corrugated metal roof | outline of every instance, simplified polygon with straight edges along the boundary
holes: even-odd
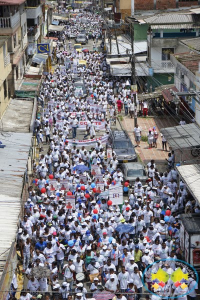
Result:
[[[32,116],[33,106],[33,99],[28,100],[24,100],[12,99],[10,102],[8,107],[2,119],[0,124],[0,128],[4,130],[4,131],[17,132],[30,132],[30,125]]]
[[[197,125],[192,123],[193,124],[181,125],[173,127],[163,128],[161,130],[162,133],[166,139],[172,150],[183,149],[189,148],[192,147],[199,146],[200,129]]]
[[[163,24],[159,25],[151,25],[151,29],[187,29],[196,28],[200,28],[200,24],[198,25],[194,25],[194,23],[190,23],[192,24],[177,24],[169,25],[171,24],[165,25],[166,24],[161,25]]]
[[[181,40],[182,43],[187,46],[193,50],[197,50],[198,52],[200,49],[200,39],[198,36],[197,38],[187,39]]]
[[[178,166],[177,169],[180,175],[186,184],[188,188],[196,200],[200,203],[200,165],[198,164],[193,164],[191,165],[186,165]]]
[[[27,0],[0,0],[0,6],[9,5],[19,5],[25,2]]]
[[[49,25],[49,29],[47,30],[52,31],[56,31],[60,32],[64,30],[64,26],[56,25]]]
[[[18,133],[6,132],[0,135],[0,141],[7,147],[3,148],[0,148],[0,170],[1,168],[0,177],[0,184],[1,188],[0,191],[0,195],[5,195],[11,197],[20,197],[21,193],[23,176],[25,171],[28,157],[29,149],[30,151],[32,133]]]
[[[144,20],[146,23],[151,24],[176,24],[189,23],[193,23],[199,19],[198,16],[195,16],[191,14],[172,14],[169,13],[165,14],[160,14],[146,18]]]
[[[19,133],[3,132],[0,136],[0,140],[6,147],[4,148],[0,148],[0,164],[1,168],[0,175],[0,184],[1,188],[0,193],[0,256],[0,277],[1,277],[6,261],[9,251],[8,251],[16,237],[17,225],[19,220],[19,216],[21,207],[21,195],[23,183],[23,178],[26,168],[29,150],[30,150],[32,133]]]

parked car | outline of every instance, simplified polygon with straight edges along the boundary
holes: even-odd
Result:
[[[74,48],[77,52],[81,52],[82,50],[82,46],[79,42],[79,44],[74,44]]]
[[[86,45],[87,43],[87,38],[85,34],[80,34],[76,37],[75,41],[76,39],[76,43],[81,44],[82,44]]]
[[[75,81],[74,84],[75,89],[75,93],[74,93],[76,97],[85,97],[87,96],[87,92],[85,86],[85,85],[82,79]]]
[[[115,151],[117,159],[119,163],[125,163],[130,162],[137,161],[137,155],[135,151],[135,147],[132,143],[128,135],[125,131],[121,131],[115,130],[116,131],[111,131],[111,132],[108,139],[108,148],[109,146]]]
[[[128,163],[123,163],[120,167],[123,173],[124,177],[124,181],[128,181],[132,186],[134,184],[137,177],[139,177],[141,182],[144,183],[146,183],[147,178],[148,180],[148,175],[146,169],[145,171],[145,167],[140,163],[136,162],[132,162]]]

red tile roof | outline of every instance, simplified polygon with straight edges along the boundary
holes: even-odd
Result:
[[[25,2],[27,0],[0,0],[0,6],[9,5],[19,5]]]

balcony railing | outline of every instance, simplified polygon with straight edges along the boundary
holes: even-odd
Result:
[[[28,28],[28,36],[35,36],[36,35],[38,30],[37,27],[32,27],[34,28]]]
[[[4,67],[6,67],[9,63],[10,65],[10,54],[8,53],[4,59]]]
[[[174,66],[171,61],[164,61],[166,62],[161,62],[161,67],[164,69],[173,69],[174,67]]]
[[[17,13],[12,16],[8,17],[1,17],[0,20],[0,28],[13,28],[18,24],[16,23],[20,23],[20,15],[18,11]]]

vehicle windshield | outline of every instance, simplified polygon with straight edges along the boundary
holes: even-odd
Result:
[[[74,45],[74,48],[77,49],[81,49],[82,47],[82,45]]]
[[[78,38],[85,38],[85,35],[84,34],[80,35],[82,34],[78,35]]]
[[[130,177],[138,177],[146,175],[144,174],[144,170],[140,169],[135,169],[137,170],[131,169],[133,170],[128,170],[127,172],[127,176]]]
[[[114,148],[117,149],[125,149],[132,148],[132,144],[131,143],[127,141],[122,141],[124,142],[120,141],[115,141],[114,144]]]

